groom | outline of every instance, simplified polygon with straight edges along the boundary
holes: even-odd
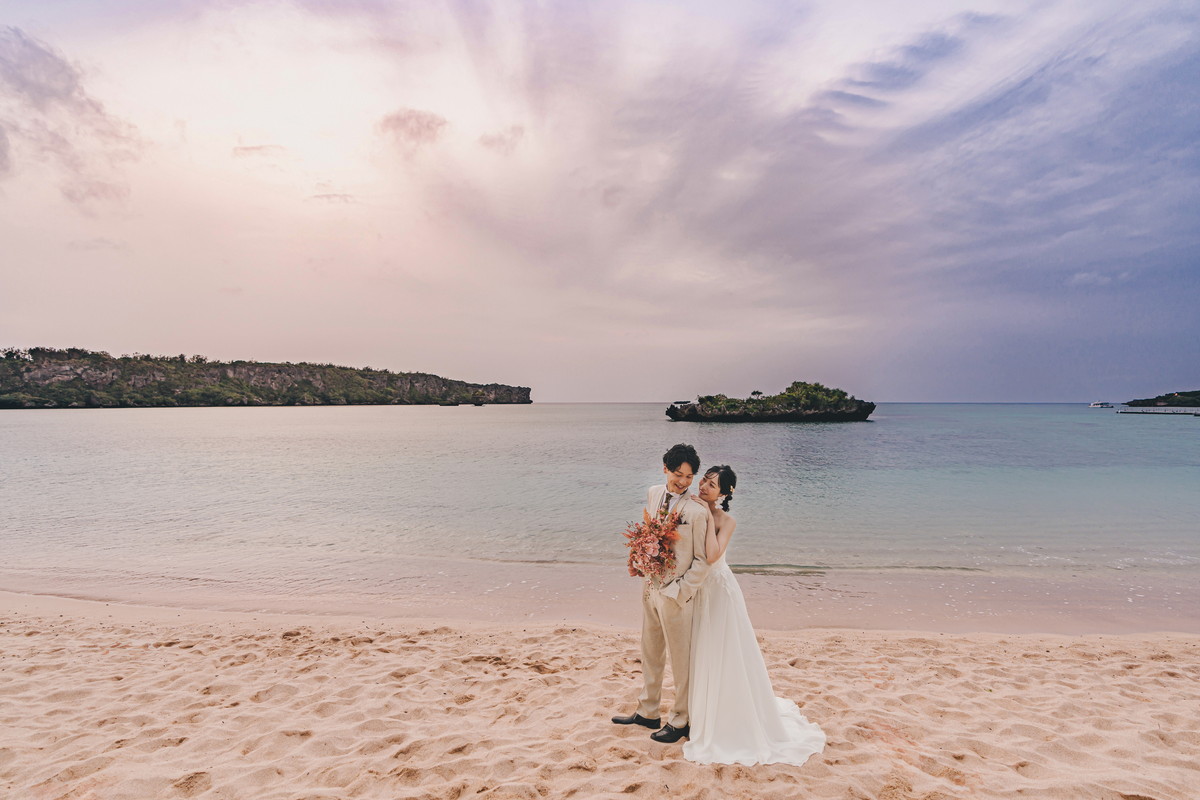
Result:
[[[674,545],[676,564],[674,572],[667,580],[647,579],[643,595],[643,622],[641,650],[644,685],[637,710],[633,715],[613,717],[612,722],[621,725],[637,724],[653,729],[660,728],[659,708],[665,664],[669,653],[676,694],[667,723],[650,736],[654,741],[671,744],[689,735],[688,696],[691,645],[692,599],[710,569],[705,556],[705,543],[712,520],[704,505],[689,501],[687,491],[700,467],[699,457],[691,445],[677,443],[664,454],[662,463],[667,485],[649,487],[646,509],[652,515],[679,512],[681,519],[676,532],[680,535]]]

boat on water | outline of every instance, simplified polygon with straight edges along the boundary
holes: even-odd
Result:
[[[1088,408],[1111,408],[1115,407],[1110,403],[1101,401],[1096,401],[1089,404]]]

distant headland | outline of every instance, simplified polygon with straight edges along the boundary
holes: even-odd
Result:
[[[397,373],[368,367],[359,369],[327,364],[242,361],[220,362],[197,356],[112,355],[78,348],[60,349],[37,347],[24,350],[12,348],[0,350],[0,408],[102,408],[125,407],[335,405],[530,404],[531,388],[496,384],[475,384],[424,373]]]
[[[797,381],[777,395],[768,395],[755,391],[746,399],[730,398],[722,394],[697,397],[697,401],[677,401],[668,407],[666,415],[676,421],[717,422],[832,422],[865,421],[875,409],[875,403],[859,400],[842,390],[826,387],[819,383],[809,383]]]
[[[1123,405],[1135,407],[1162,406],[1200,407],[1200,390],[1169,393],[1153,398],[1132,400],[1128,401]]]

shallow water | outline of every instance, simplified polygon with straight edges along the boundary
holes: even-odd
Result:
[[[677,440],[695,444],[704,462],[732,464],[741,477],[733,510],[740,524],[729,558],[744,571],[772,573],[866,571],[890,574],[917,571],[1067,578],[1124,571],[1132,578],[1200,578],[1200,419],[1122,415],[1077,405],[882,404],[868,423],[739,425],[673,423],[663,416],[664,404],[538,404],[527,406],[140,409],[0,412],[0,588],[122,586],[166,592],[198,585],[229,594],[387,596],[412,577],[414,557],[526,562],[575,562],[622,565],[622,527],[639,516],[647,485],[661,480],[661,453]]]

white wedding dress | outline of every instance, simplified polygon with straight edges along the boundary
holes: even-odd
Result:
[[[690,736],[683,748],[684,757],[694,762],[750,765],[779,763],[799,765],[825,748],[826,736],[819,726],[807,720],[793,701],[775,696],[739,586],[723,555],[712,567],[694,598],[689,708]]]

